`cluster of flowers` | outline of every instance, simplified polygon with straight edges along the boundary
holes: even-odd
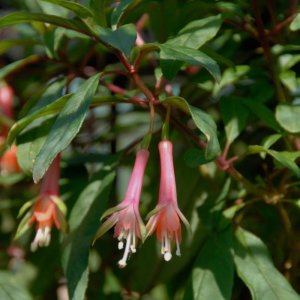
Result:
[[[159,143],[160,165],[161,171],[159,195],[158,203],[155,209],[149,213],[149,219],[145,229],[139,211],[139,205],[142,186],[143,178],[149,155],[149,151],[145,149],[137,151],[135,162],[125,197],[123,201],[115,207],[110,209],[104,214],[102,218],[109,217],[100,228],[96,236],[97,239],[114,226],[114,235],[118,240],[118,249],[124,249],[124,255],[118,263],[121,268],[126,266],[128,257],[130,253],[135,253],[138,239],[143,240],[156,231],[157,237],[161,244],[161,252],[166,262],[172,258],[171,247],[172,240],[176,245],[176,255],[180,256],[181,228],[180,220],[188,227],[188,222],[179,209],[177,201],[177,197],[175,177],[173,161],[173,146],[171,141],[164,140]]]
[[[97,239],[114,226],[114,235],[118,240],[118,249],[124,249],[124,255],[118,263],[120,267],[125,267],[130,253],[135,253],[138,240],[143,240],[156,231],[157,237],[161,243],[161,252],[165,260],[168,261],[172,258],[171,247],[171,243],[174,242],[176,246],[176,255],[180,256],[181,228],[180,220],[188,227],[188,222],[178,207],[175,177],[173,161],[173,146],[170,140],[164,140],[159,143],[160,165],[161,171],[159,195],[158,203],[155,209],[149,213],[149,220],[145,227],[139,212],[139,206],[144,174],[149,157],[149,151],[145,149],[138,150],[126,194],[124,200],[118,205],[106,211],[101,218],[107,218],[98,231],[95,238]],[[51,238],[51,230],[54,224],[57,229],[65,231],[67,227],[65,219],[66,208],[59,196],[60,156],[58,155],[50,166],[42,180],[39,196],[34,199],[25,203],[20,211],[20,216],[24,216],[17,231],[22,233],[26,230],[34,223],[36,223],[36,234],[31,246],[31,250],[34,251],[39,247],[44,247],[49,245]],[[0,160],[1,173],[8,173],[21,172],[16,155],[16,146],[14,146],[4,152]],[[0,107],[4,116],[13,120],[13,91],[9,86],[5,85],[0,88]],[[2,126],[0,133],[0,146],[5,146],[9,127]]]

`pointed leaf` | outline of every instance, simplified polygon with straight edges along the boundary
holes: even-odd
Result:
[[[300,296],[296,293],[281,273],[274,267],[267,248],[261,240],[251,233],[239,227],[235,235],[237,239],[234,239],[233,248],[234,261],[237,269],[238,275],[244,282],[250,290],[253,300],[299,300]]]
[[[208,238],[200,252],[195,264],[187,287],[185,291],[184,300],[200,300],[204,299],[225,300],[230,300],[231,298],[233,284],[234,266],[233,260],[230,251],[232,239],[232,233],[230,229],[226,231]]]
[[[199,66],[205,68],[218,82],[220,79],[220,71],[219,67],[215,61],[201,51],[194,49],[177,45],[176,47],[166,44],[159,44],[160,51],[160,60],[167,60],[171,62],[176,62],[180,61],[191,65]],[[168,61],[168,64],[162,64],[162,70],[167,79],[172,79],[168,74],[169,71],[168,68],[172,68],[172,64],[170,67]]]
[[[185,99],[181,97],[169,97],[164,100],[164,102],[169,103],[177,107],[188,114],[190,114],[193,120],[200,131],[206,136],[207,142],[207,148],[205,152],[206,158],[208,160],[215,158],[220,152],[220,147],[217,135],[217,127],[214,121],[211,116],[200,109],[196,107],[189,105]]]
[[[98,85],[99,79],[99,75],[98,73],[84,82],[78,89],[77,93],[72,96],[71,97],[59,114],[45,142],[36,158],[33,169],[33,178],[35,182],[39,181],[45,173],[56,155],[65,149],[70,143],[79,131],[86,115],[88,109]]]
[[[189,23],[183,28],[179,32],[174,38],[168,40],[166,44],[171,45],[174,47],[181,46],[190,47],[188,48],[198,49],[208,41],[215,37],[215,36],[219,30],[222,23],[222,15],[215,15],[217,16],[212,16],[205,18],[193,21]]]
[[[128,24],[123,26],[122,26],[115,30],[112,30],[108,28],[104,28],[99,26],[97,28],[97,33],[99,36],[101,40],[102,40],[114,48],[118,49],[122,52],[128,57],[130,56],[131,51],[134,47],[137,36],[136,30],[134,25],[132,24]]]
[[[89,183],[79,196],[70,214],[69,222],[70,230],[70,234],[66,239],[62,258],[64,270],[67,278],[68,283],[69,299],[72,300],[81,300],[85,299],[85,292],[87,287],[89,270],[88,264],[89,260],[89,253],[90,245],[93,239],[99,225],[99,217],[106,207],[110,193],[111,187],[115,177],[115,170],[114,170],[119,158],[115,156],[109,156],[102,161],[103,165],[101,169],[92,177]]]

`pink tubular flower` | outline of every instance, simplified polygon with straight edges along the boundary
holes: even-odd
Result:
[[[176,244],[176,255],[181,256],[180,250],[181,234],[181,227],[180,220],[187,226],[189,226],[187,220],[178,208],[176,186],[173,162],[172,143],[167,140],[159,142],[159,147],[161,171],[160,183],[159,198],[157,206],[150,215],[152,215],[149,220],[146,227],[147,231],[147,235],[151,235],[156,230],[157,237],[161,243],[161,252],[164,256],[164,260],[168,261],[172,258],[171,249],[171,241],[175,240]]]
[[[144,173],[149,156],[149,151],[145,149],[142,149],[137,152],[134,166],[124,200],[118,205],[106,211],[102,217],[102,218],[110,216],[102,225],[96,235],[96,239],[103,235],[107,231],[115,225],[114,232],[114,236],[119,240],[118,244],[118,248],[121,249],[125,248],[123,256],[121,260],[119,260],[118,265],[122,268],[126,266],[128,257],[130,253],[135,253],[136,249],[137,239],[143,239],[144,234],[143,231],[144,226],[139,211],[139,205]]]
[[[59,165],[60,159],[58,155],[50,166],[43,178],[39,195],[34,201],[30,201],[24,204],[19,213],[23,214],[28,208],[32,206],[32,210],[28,212],[19,226],[17,234],[25,230],[21,227],[25,227],[36,223],[36,234],[31,246],[31,250],[34,251],[39,247],[44,247],[49,245],[51,238],[51,230],[54,224],[57,229],[66,230],[66,222],[64,218],[66,211],[65,205],[59,197],[59,183],[60,169]]]

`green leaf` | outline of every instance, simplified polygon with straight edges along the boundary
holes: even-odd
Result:
[[[211,116],[200,109],[196,107],[190,105],[184,98],[180,97],[169,97],[164,100],[165,103],[169,103],[180,109],[191,116],[197,127],[206,137],[207,141],[207,147],[205,153],[205,158],[210,160],[216,157],[220,152],[220,147],[217,135],[217,127],[214,121]]]
[[[26,288],[22,285],[13,272],[4,271],[0,271],[0,299],[7,300],[33,300],[33,298],[29,293]]]
[[[192,168],[197,167],[203,164],[205,164],[213,160],[210,160],[206,159],[205,154],[205,152],[197,148],[189,148],[184,154],[184,160],[187,165],[187,166],[192,167]]]
[[[290,24],[289,27],[291,31],[296,31],[300,29],[300,13],[297,13],[296,17],[294,19]]]
[[[107,27],[106,15],[106,11],[107,0],[89,0],[89,6],[93,11],[94,15],[94,19],[95,23],[101,26],[106,27]]]
[[[134,2],[136,0],[122,0],[118,5],[113,11],[111,15],[111,23],[113,26],[117,26],[119,24],[119,20],[120,22],[122,16],[126,10],[130,5],[130,4]]]
[[[105,28],[98,26],[96,30],[98,35],[100,38],[102,40],[114,48],[118,49],[122,52],[128,57],[130,56],[131,51],[134,47],[137,36],[136,30],[134,25],[132,24],[129,24],[122,26],[115,30],[112,30],[108,28]]]
[[[267,149],[262,146],[256,145],[252,146],[248,146],[248,150],[250,154],[257,153],[264,153],[264,152],[270,155],[283,166],[289,169],[299,177],[300,177],[300,170],[298,166],[294,161],[296,158],[300,156],[300,151],[292,152],[288,152],[282,151],[284,152],[280,152],[273,150]]]
[[[60,111],[72,95],[65,95],[54,102],[36,111],[23,118],[14,124],[9,132],[7,142],[10,146],[14,141],[17,136],[21,131],[35,120],[42,117],[46,116],[51,115]]]
[[[282,131],[279,125],[276,120],[273,112],[267,107],[263,104],[258,102],[251,101],[250,99],[245,99],[243,102],[249,109],[253,113],[260,119],[269,126],[273,129],[278,132]]]
[[[2,54],[14,47],[19,46],[33,46],[39,44],[40,42],[34,39],[26,38],[18,38],[14,39],[4,39],[0,41],[0,54]]]
[[[234,269],[234,263],[230,251],[232,240],[232,233],[231,229],[220,234],[216,234],[208,238],[200,252],[192,271],[192,273],[187,287],[185,291],[184,300],[200,300],[204,299],[225,300],[230,300],[232,292]]]
[[[22,132],[17,138],[17,156],[18,162],[23,172],[27,174],[31,174],[36,157],[40,151],[46,140],[50,130],[53,125],[55,121],[55,117],[50,119],[36,121],[32,123],[26,128]]]
[[[62,0],[43,0],[41,1],[48,2],[49,2],[65,8],[71,11],[81,18],[86,18],[93,17],[93,14],[91,10],[84,6],[72,1]]]
[[[83,122],[88,109],[99,83],[99,74],[96,74],[80,85],[76,94],[72,95],[69,100],[59,114],[45,142],[36,158],[33,168],[33,178],[35,182],[39,181],[47,170],[54,158],[67,147],[79,131]]]
[[[32,55],[30,56],[25,58],[11,63],[0,69],[0,79],[1,79],[5,77],[16,70],[16,69],[21,68],[29,64],[34,63],[39,60],[39,57],[36,55]]]
[[[52,24],[61,27],[73,30],[82,33],[86,34],[90,36],[93,35],[85,23],[79,19],[73,20],[67,19],[53,15],[43,14],[37,13],[15,12],[0,18],[0,28],[3,27],[14,25],[22,23],[29,23],[33,21]]]
[[[205,68],[218,82],[220,79],[220,71],[219,67],[215,61],[201,51],[181,46],[173,46],[166,44],[159,44],[160,51],[160,59],[169,61],[166,63],[162,64],[162,70],[165,77],[170,80],[174,74],[174,71],[169,71],[176,67],[178,61],[186,63],[190,65],[199,66]]]
[[[234,260],[238,275],[248,287],[251,293],[253,300],[299,300],[300,296],[296,293],[282,274],[274,267],[267,248],[261,240],[251,233],[239,227],[235,234],[236,238],[233,244],[234,251],[233,252]]]
[[[225,131],[228,143],[232,143],[236,139],[245,127],[247,122],[248,112],[244,105],[241,103],[240,98],[231,96],[232,97],[222,97],[220,101],[220,107],[223,118],[225,125]]]
[[[277,105],[275,115],[276,119],[282,128],[283,128],[287,131],[293,133],[299,133],[300,131],[300,117],[299,119],[300,113],[300,105],[299,105],[278,104],[280,105]]]
[[[90,181],[87,187],[82,191],[71,212],[69,221],[70,229],[70,234],[65,242],[62,260],[63,260],[63,265],[68,282],[68,287],[69,295],[71,300],[83,300],[85,297],[85,293],[88,282],[88,268],[89,252],[90,246],[99,225],[99,218],[105,209],[113,182],[115,177],[115,171],[114,169],[118,160],[118,157],[106,157],[106,161],[103,161],[103,166]]]
[[[176,48],[178,46],[184,46],[189,48],[198,49],[208,41],[215,37],[220,28],[222,21],[222,15],[216,15],[202,19],[196,20],[189,23],[182,29],[179,32],[174,38],[167,40],[166,44]]]

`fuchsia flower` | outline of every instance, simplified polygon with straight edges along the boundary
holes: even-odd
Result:
[[[106,211],[102,217],[102,218],[110,216],[103,224],[98,231],[96,235],[96,239],[103,235],[107,231],[115,225],[114,232],[114,236],[119,240],[118,244],[118,248],[123,249],[125,245],[123,257],[117,264],[122,268],[126,266],[128,257],[130,253],[136,253],[137,239],[143,239],[144,233],[144,226],[139,211],[139,205],[144,173],[149,156],[149,151],[145,149],[142,149],[137,152],[134,166],[125,197],[123,201],[117,206]]]
[[[159,142],[159,147],[161,171],[160,183],[159,198],[157,206],[150,215],[152,215],[149,220],[146,227],[147,231],[147,236],[156,231],[157,237],[161,243],[161,252],[164,256],[164,260],[168,261],[172,258],[171,249],[171,241],[176,241],[176,255],[181,256],[180,250],[181,234],[181,227],[180,220],[188,227],[189,225],[187,220],[178,208],[176,186],[173,162],[172,143],[167,140]]]
[[[66,223],[64,216],[66,212],[66,208],[59,196],[59,185],[60,169],[59,164],[60,160],[59,156],[57,156],[47,171],[43,178],[39,195],[34,201],[30,201],[24,205],[20,212],[22,215],[28,208],[32,206],[32,209],[27,214],[24,219],[27,225],[31,225],[36,222],[36,234],[31,246],[31,250],[34,251],[39,247],[44,247],[49,245],[51,238],[51,230],[54,224],[57,229],[66,230]],[[20,223],[21,228],[23,223],[24,225],[24,221]],[[17,231],[22,230],[22,228]]]

